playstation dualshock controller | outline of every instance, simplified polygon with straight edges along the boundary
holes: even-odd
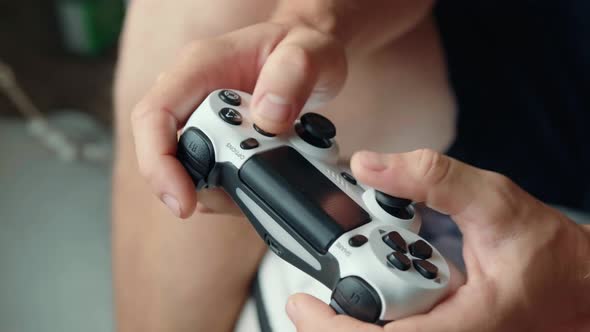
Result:
[[[331,307],[338,313],[349,315],[363,321],[379,324],[428,311],[448,293],[450,274],[449,267],[440,252],[417,234],[422,222],[410,200],[394,197],[362,185],[346,170],[338,166],[338,146],[335,140],[336,128],[327,118],[315,113],[304,113],[290,131],[279,135],[266,132],[252,122],[249,110],[251,95],[233,90],[219,90],[210,94],[190,117],[181,134],[178,145],[177,156],[190,175],[197,189],[220,187],[235,201],[271,250],[283,259],[316,279],[332,290]]]

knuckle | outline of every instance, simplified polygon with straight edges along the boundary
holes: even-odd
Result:
[[[203,41],[201,40],[193,40],[182,47],[180,53],[181,57],[188,59],[193,59],[199,56],[203,51]]]
[[[152,179],[153,177],[153,168],[148,166],[144,163],[139,160],[138,161],[138,167],[139,173],[143,178],[148,179]]]
[[[278,34],[283,36],[287,34],[291,27],[285,24],[277,22],[269,21],[265,21],[257,24],[257,26],[261,28],[262,29],[269,31],[277,32]]]
[[[486,178],[485,184],[486,182],[488,189],[492,196],[488,201],[491,207],[490,211],[495,211],[495,215],[491,218],[499,220],[512,220],[522,215],[528,207],[528,204],[523,204],[522,191],[514,182],[504,175],[494,172],[487,171],[483,174]]]
[[[489,184],[493,186],[494,189],[505,188],[508,190],[514,190],[513,186],[515,186],[513,182],[506,176],[497,172],[487,171],[484,176],[487,176]]]
[[[431,149],[423,149],[418,151],[419,155],[419,160],[418,175],[428,186],[435,186],[441,184],[449,177],[451,169],[451,160],[439,152]]]
[[[149,112],[150,109],[145,101],[140,101],[133,109],[130,114],[131,123],[134,125],[142,121],[146,116]]]

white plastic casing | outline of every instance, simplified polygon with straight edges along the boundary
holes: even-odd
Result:
[[[388,265],[386,257],[393,251],[382,239],[383,234],[396,230],[409,244],[419,240],[426,241],[417,235],[421,225],[421,219],[417,212],[411,220],[402,220],[391,215],[380,207],[375,198],[375,190],[361,184],[353,185],[341,176],[342,172],[349,171],[338,166],[338,146],[335,140],[330,148],[325,149],[312,146],[299,137],[293,129],[275,137],[267,137],[254,130],[249,110],[251,98],[249,94],[234,90],[241,98],[241,106],[230,106],[218,97],[221,89],[210,94],[189,118],[183,131],[192,127],[197,128],[207,135],[213,146],[216,163],[232,163],[238,170],[252,155],[284,146],[291,146],[301,153],[305,158],[368,213],[373,221],[340,236],[330,247],[328,252],[334,256],[338,262],[341,278],[352,276],[360,277],[375,289],[381,299],[382,307],[380,320],[386,321],[399,319],[414,314],[426,312],[446,295],[449,287],[450,275],[449,268],[443,256],[433,247],[433,253],[429,261],[438,267],[438,276],[433,280],[424,278],[412,267],[407,271],[401,271]],[[274,222],[271,217],[244,193],[237,189],[236,196],[247,206],[269,233],[283,245],[315,269],[320,268],[319,263],[305,248]],[[242,119],[241,125],[234,125],[224,122],[219,115],[220,110],[229,106],[241,113]],[[351,247],[348,242],[351,237],[361,234],[370,240],[360,247]],[[261,144],[255,149],[245,150],[240,148],[240,143],[248,138],[254,138]]]

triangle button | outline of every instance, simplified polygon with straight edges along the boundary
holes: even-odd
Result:
[[[239,111],[236,110],[231,108],[224,108],[219,112],[219,116],[226,122],[232,125],[240,125],[242,122],[242,116]]]

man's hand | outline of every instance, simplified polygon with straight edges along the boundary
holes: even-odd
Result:
[[[301,0],[297,1],[278,1],[275,12],[268,22],[254,25],[213,38],[193,41],[166,72],[162,73],[150,92],[139,102],[132,113],[132,125],[139,168],[155,193],[177,217],[188,218],[197,206],[202,212],[210,210],[226,211],[233,205],[227,196],[215,191],[202,194],[199,198],[199,207],[191,180],[175,156],[178,131],[201,101],[212,91],[221,88],[235,89],[252,92],[252,114],[254,122],[266,132],[281,133],[290,127],[304,106],[317,107],[334,98],[344,85],[347,74],[347,54],[363,53],[390,42],[411,28],[428,13],[433,0],[382,0],[360,1]]]
[[[587,230],[567,219],[564,215],[533,198],[504,176],[475,168],[429,150],[421,150],[404,154],[381,155],[368,152],[356,153],[351,162],[352,170],[359,181],[393,195],[425,202],[429,207],[452,216],[464,234],[464,256],[467,272],[467,282],[429,312],[390,323],[383,328],[361,322],[350,317],[337,315],[327,305],[312,297],[300,294],[292,297],[287,305],[287,311],[299,332],[323,331],[356,332],[388,331],[393,332],[544,331],[590,331],[590,236]]]
[[[278,23],[262,23],[212,39],[196,41],[187,47],[173,67],[161,75],[157,83],[132,112],[132,123],[138,161],[142,175],[147,178],[154,191],[176,216],[186,218],[192,214],[196,204],[196,196],[192,182],[176,157],[177,132],[183,125],[197,105],[212,91],[219,88],[227,88],[254,91],[252,101],[254,121],[263,129],[272,132],[280,132],[292,123],[305,102],[316,95],[323,100],[328,100],[336,94],[344,83],[346,71],[343,48],[329,36],[303,26],[293,28]],[[219,206],[232,206],[226,196],[217,191],[211,198],[204,195],[199,200],[212,208]]]

